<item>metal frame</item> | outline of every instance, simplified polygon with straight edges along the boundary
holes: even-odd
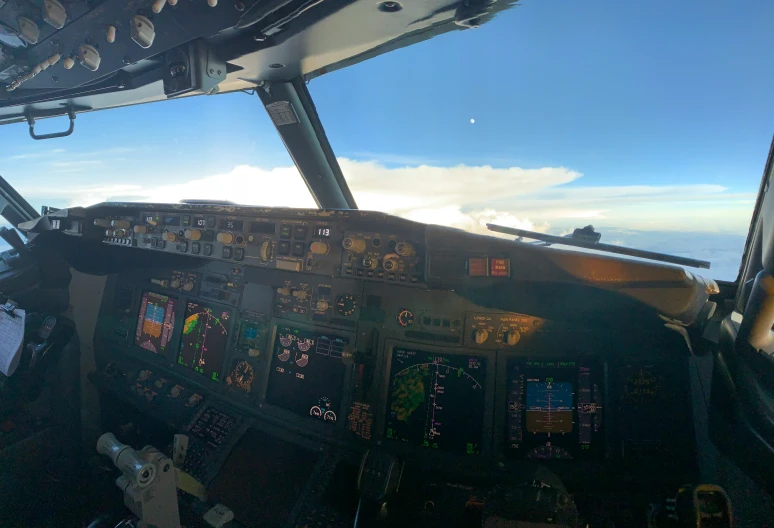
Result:
[[[40,216],[36,210],[4,179],[0,175],[0,214],[11,224],[15,227],[20,223],[32,220]]]
[[[357,206],[336,159],[308,90],[302,79],[298,77],[289,82],[268,83],[255,90],[264,106],[274,103],[287,103],[292,107],[298,122],[287,124],[275,124],[276,129],[312,195],[319,206],[328,209],[357,209]]]

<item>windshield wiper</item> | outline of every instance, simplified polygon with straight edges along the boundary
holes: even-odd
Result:
[[[642,250],[608,244],[600,243],[601,233],[596,232],[591,224],[581,229],[575,229],[572,235],[561,236],[551,235],[493,224],[486,224],[487,228],[492,231],[519,236],[518,242],[521,237],[542,241],[549,245],[553,244],[570,246],[605,252],[618,254],[698,268],[710,269],[711,263],[706,261]]]

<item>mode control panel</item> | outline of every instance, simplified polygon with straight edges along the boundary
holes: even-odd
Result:
[[[339,273],[342,250],[341,244],[342,232],[335,222],[325,219],[284,219],[205,214],[200,215],[168,212],[142,211],[138,218],[116,219],[95,219],[95,224],[102,230],[102,224],[106,224],[104,241],[111,244],[126,245],[167,252],[199,256],[270,269],[319,274],[331,276]],[[122,228],[113,226],[114,221]]]
[[[541,330],[545,320],[537,317],[511,313],[484,313],[468,312],[466,316],[464,342],[465,346],[474,348],[494,350],[504,348],[517,347],[523,338]]]
[[[286,319],[307,322],[324,323],[328,325],[343,328],[353,328],[357,326],[361,305],[361,288],[358,283],[339,279],[321,279],[309,281],[299,280],[289,280],[276,289],[274,308],[274,315]]]
[[[424,249],[418,242],[406,239],[394,234],[383,234],[375,232],[346,232],[341,242],[341,246],[344,251],[342,258],[342,276],[374,281],[410,284],[416,284],[424,282]]]

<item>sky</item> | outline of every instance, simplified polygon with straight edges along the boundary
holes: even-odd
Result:
[[[774,4],[760,0],[737,3],[716,0],[636,3],[607,0],[525,0],[478,29],[453,32],[311,80],[309,88],[333,148],[360,208],[385,211],[424,222],[443,224],[485,234],[487,221],[560,235],[592,223],[606,242],[712,260],[712,270],[699,272],[725,281],[735,278],[774,127],[774,70],[772,66]],[[0,127],[0,173],[35,206],[87,205],[107,200],[176,201],[185,198],[216,198],[251,204],[314,207],[314,203],[257,97],[241,93],[176,100],[77,116],[75,133],[68,138],[39,142],[29,139],[26,123]],[[39,133],[66,128],[66,120],[38,121]]]

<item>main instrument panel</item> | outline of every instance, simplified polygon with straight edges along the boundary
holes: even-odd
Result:
[[[286,432],[300,439],[361,449],[377,445],[430,466],[477,472],[516,465],[537,459],[576,469],[579,464],[646,466],[654,460],[681,460],[690,445],[674,447],[672,437],[691,435],[691,412],[683,340],[667,332],[645,339],[605,328],[495,309],[432,281],[439,274],[426,250],[423,226],[402,220],[352,222],[335,211],[315,216],[286,211],[272,216],[240,216],[238,208],[218,215],[175,206],[165,209],[122,210],[84,221],[82,234],[98,232],[102,243],[142,255],[139,264],[109,277],[95,336],[100,385],[164,420],[182,424],[194,420],[198,408],[231,408],[255,427]],[[458,258],[450,277],[493,289],[492,279],[507,278],[518,272],[507,254],[479,248]],[[658,419],[661,426],[649,429],[642,423]]]

